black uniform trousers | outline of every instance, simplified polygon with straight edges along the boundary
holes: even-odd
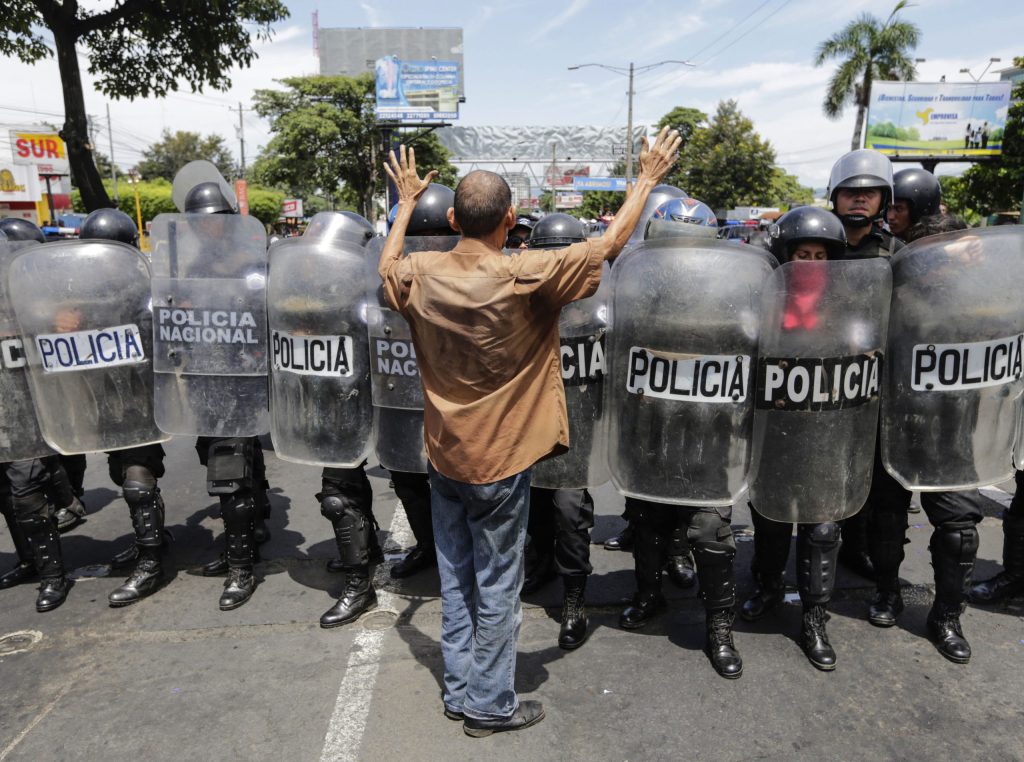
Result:
[[[393,471],[389,471],[395,492],[402,504],[418,547],[425,552],[432,554],[434,550],[433,525],[431,512],[429,479],[427,474]]]
[[[537,553],[543,555],[554,554],[556,572],[563,576],[585,577],[591,574],[593,570],[590,561],[590,530],[594,525],[594,503],[587,489],[551,489],[531,487],[528,525],[527,530]]]

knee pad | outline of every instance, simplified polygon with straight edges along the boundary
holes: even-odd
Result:
[[[728,549],[731,554],[735,556],[735,542],[730,524],[715,510],[699,510],[694,512],[687,526],[687,538],[694,552],[700,547]]]
[[[346,503],[339,495],[323,495],[319,497],[321,508],[321,514],[334,525],[338,523],[344,515]]]
[[[373,528],[372,524],[362,512],[351,506],[344,506],[341,510],[341,515],[334,523],[335,530],[341,563],[346,567],[364,566],[369,563],[369,551],[371,547]]]
[[[822,549],[830,549],[840,543],[840,528],[838,524],[833,522],[827,522],[815,525],[808,531],[808,541],[811,545],[816,546]]]
[[[704,542],[699,545],[695,545],[692,550],[697,566],[703,565],[707,567],[722,566],[731,566],[736,554],[735,545],[721,542]]]
[[[221,516],[225,523],[225,527],[229,532],[244,531],[254,525],[255,515],[255,503],[251,493],[246,491],[233,494],[220,496]]]
[[[126,480],[122,487],[124,498],[130,509],[134,510],[140,507],[151,504],[159,493],[155,486],[151,486],[141,481],[130,480]]]
[[[253,444],[251,438],[229,438],[210,443],[207,463],[207,484],[209,495],[230,495],[253,489]]]
[[[979,544],[979,537],[976,526],[972,523],[958,522],[950,522],[936,528],[931,538],[930,547],[933,553],[942,555],[952,560],[966,560],[973,559],[977,552]]]
[[[164,507],[157,488],[142,482],[128,479],[124,482],[123,489],[124,498],[129,507],[130,514],[136,536],[136,540],[139,545],[150,547],[158,547],[162,542],[161,534],[164,522]]]

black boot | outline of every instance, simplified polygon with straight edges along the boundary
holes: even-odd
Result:
[[[36,578],[36,574],[31,545],[17,521],[13,513],[13,508],[10,503],[10,495],[3,496],[6,501],[2,512],[8,526],[9,531],[19,561],[11,568],[0,576],[0,589],[7,589]]]
[[[562,619],[558,642],[559,647],[565,650],[574,650],[583,645],[588,636],[588,620],[585,609],[584,598],[587,576],[564,576],[563,580],[564,584],[564,597],[562,613]]]
[[[801,646],[806,656],[813,666],[823,671],[831,671],[835,669],[836,661],[836,654],[829,641],[825,625],[830,618],[824,604],[815,604],[804,607],[801,637]]]
[[[426,547],[418,544],[400,561],[391,567],[390,576],[395,579],[406,578],[415,574],[422,570],[436,566],[437,562],[436,553],[434,546]]]
[[[54,520],[60,533],[65,533],[76,527],[84,522],[86,514],[85,507],[76,496],[70,505],[56,510],[54,514]]]
[[[244,604],[254,592],[256,583],[253,573],[253,566],[258,557],[258,553],[254,535],[256,508],[254,499],[250,493],[243,492],[235,494],[221,496],[221,510],[224,521],[227,551],[228,577],[218,603],[222,611],[232,610]]]
[[[543,588],[557,576],[555,566],[553,553],[546,549],[538,552],[532,562],[526,570],[521,594],[526,595],[536,592]]]
[[[875,626],[885,628],[894,626],[900,613],[904,610],[904,604],[901,593],[898,579],[879,579],[878,587],[869,606],[868,621]]]
[[[228,572],[228,577],[224,585],[224,590],[219,599],[219,607],[223,612],[240,607],[249,600],[255,590],[256,582],[251,568],[239,568],[231,567]]]
[[[667,569],[669,578],[671,582],[681,589],[687,589],[691,588],[695,585],[697,580],[692,555],[688,553],[684,555],[674,555],[670,557]]]
[[[734,617],[732,609],[708,611],[706,621],[706,637],[705,652],[708,656],[715,671],[721,676],[727,679],[738,679],[742,674],[743,667],[741,658],[735,647],[732,631]]]
[[[160,587],[164,578],[163,570],[158,550],[154,553],[142,553],[134,569],[125,582],[109,594],[108,600],[110,607],[122,607],[135,603],[153,593]]]
[[[137,562],[139,558],[139,549],[133,540],[131,545],[124,550],[117,553],[112,557],[108,564],[112,570],[118,570],[133,567]]]
[[[201,575],[209,577],[226,575],[229,570],[229,566],[226,554],[221,554],[215,559],[205,564],[201,568]]]
[[[333,606],[320,617],[320,626],[325,629],[341,626],[356,620],[364,613],[377,607],[377,596],[370,580],[368,567],[362,567],[358,569],[350,569],[345,591]]]
[[[603,546],[606,550],[615,551],[623,551],[628,552],[632,550],[634,546],[635,536],[633,524],[629,523],[624,530],[617,535],[611,537],[604,542]]]
[[[54,523],[50,518],[39,513],[20,517],[19,525],[27,539],[31,544],[35,567],[40,579],[40,585],[36,605],[37,611],[41,613],[55,609],[64,602],[72,583],[65,575],[61,551],[60,538]]]
[[[619,620],[620,626],[625,629],[638,629],[643,627],[657,614],[665,608],[666,602],[662,592],[662,574],[667,561],[668,539],[645,522],[641,522],[634,526],[634,566],[638,590],[629,606],[621,612]]]
[[[971,648],[963,634],[960,623],[960,615],[963,611],[978,546],[978,534],[975,526],[969,522],[964,524],[952,523],[938,526],[933,533],[930,544],[935,577],[935,601],[927,619],[929,634],[941,654],[950,661],[963,664],[970,660]]]
[[[991,578],[974,585],[969,592],[969,600],[974,603],[988,604],[1024,594],[1024,517],[1016,516],[1006,512],[1003,516],[1003,571]]]
[[[0,576],[0,589],[5,589],[13,587],[36,578],[36,573],[34,565],[31,561],[27,562],[19,561],[11,568]]]
[[[135,534],[135,549],[139,557],[132,572],[124,583],[109,594],[108,600],[110,607],[120,607],[132,604],[153,593],[159,588],[164,578],[161,560],[165,507],[155,481],[145,482],[130,478],[123,485],[124,496],[129,508]]]
[[[753,622],[762,618],[784,600],[785,590],[784,578],[782,574],[774,575],[766,575],[756,574],[757,587],[752,597],[743,603],[740,610],[740,615],[743,620]]]

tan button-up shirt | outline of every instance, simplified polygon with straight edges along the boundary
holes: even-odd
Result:
[[[567,303],[594,294],[601,280],[603,257],[588,241],[557,250],[532,250],[510,257],[478,240],[463,238],[450,252],[423,252],[381,260],[379,269],[388,301],[410,323],[425,399],[425,440],[428,458],[439,473],[459,481],[476,484],[492,483],[525,470],[541,459],[567,451],[569,443],[567,410],[558,357],[560,310]]]

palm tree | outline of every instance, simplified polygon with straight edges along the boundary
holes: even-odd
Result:
[[[910,55],[920,39],[920,29],[916,24],[896,20],[896,15],[908,5],[907,0],[900,0],[884,23],[867,12],[850,22],[839,32],[820,44],[816,53],[815,65],[820,66],[830,59],[839,59],[840,63],[829,83],[823,105],[825,114],[832,119],[837,119],[848,104],[856,104],[857,116],[852,141],[852,151],[861,146],[866,111],[869,103],[872,84],[875,80],[913,80],[916,75],[914,62]]]

